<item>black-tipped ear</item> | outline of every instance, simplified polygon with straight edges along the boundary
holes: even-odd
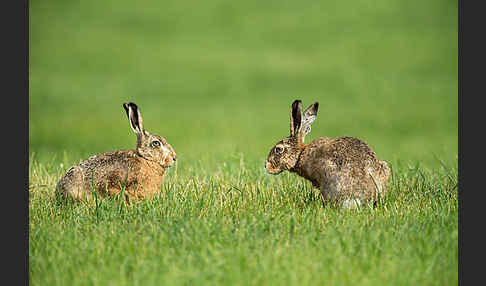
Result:
[[[133,131],[138,135],[140,134],[140,135],[144,133],[143,121],[142,120],[141,114],[136,104],[132,102],[128,103],[124,103],[123,106],[129,119],[130,125]]]
[[[301,141],[303,142],[306,135],[310,132],[311,128],[311,124],[313,123],[316,118],[318,110],[319,103],[317,102],[316,102],[312,104],[304,111],[302,118],[302,126],[300,131]]]
[[[301,126],[302,118],[302,104],[301,100],[295,100],[292,104],[291,110],[290,135],[294,136],[298,134]]]
[[[303,116],[302,125],[307,125],[304,123],[308,123],[309,121],[313,122],[315,119],[317,115],[319,103],[317,102],[316,102],[312,104],[304,111]]]

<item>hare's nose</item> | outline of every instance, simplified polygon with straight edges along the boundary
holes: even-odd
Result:
[[[172,159],[174,163],[176,161],[176,157],[174,157]]]

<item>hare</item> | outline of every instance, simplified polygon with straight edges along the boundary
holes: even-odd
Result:
[[[130,125],[137,137],[136,150],[119,150],[112,152],[108,152],[92,156],[69,169],[57,184],[56,191],[60,195],[77,200],[92,200],[92,192],[103,197],[118,194],[123,190],[125,195],[124,200],[128,201],[132,199],[138,200],[152,197],[159,192],[166,169],[172,166],[176,160],[176,154],[173,148],[163,137],[147,132],[144,128],[141,113],[136,104],[131,102],[123,105],[129,120]]]
[[[312,182],[313,186],[320,189],[322,204],[331,203],[343,203],[349,206],[354,207],[366,201],[376,203],[378,196],[383,196],[386,191],[386,183],[390,173],[387,163],[378,159],[376,153],[364,142],[357,138],[349,137],[328,138],[324,137],[318,138],[308,144],[304,143],[305,136],[310,132],[312,123],[316,118],[319,102],[312,103],[302,114],[302,104],[300,100],[295,100],[292,105],[290,116],[290,135],[279,141],[270,151],[266,160],[265,168],[269,174],[278,174],[285,170],[295,173]]]

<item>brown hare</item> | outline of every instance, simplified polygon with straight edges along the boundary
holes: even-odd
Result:
[[[80,200],[91,200],[93,192],[102,197],[118,194],[123,190],[125,195],[123,199],[127,201],[133,199],[138,200],[152,197],[159,192],[164,174],[167,168],[172,166],[176,160],[176,154],[171,146],[163,137],[147,132],[144,127],[140,111],[136,104],[131,102],[123,105],[129,120],[130,125],[137,137],[136,150],[119,150],[112,152],[108,152],[92,156],[69,169],[57,184],[56,192],[64,197]]]
[[[267,158],[265,168],[269,174],[278,174],[285,170],[295,173],[312,182],[313,186],[320,189],[323,207],[327,202],[334,203],[341,203],[353,207],[372,200],[375,204],[378,196],[383,196],[386,191],[386,183],[390,173],[387,163],[378,159],[376,153],[364,142],[357,138],[349,137],[328,138],[324,137],[318,138],[308,144],[304,143],[305,136],[310,132],[312,123],[316,118],[318,107],[318,101],[312,104],[302,113],[302,104],[300,100],[295,100],[292,105],[290,116],[290,135],[279,141],[270,151]]]

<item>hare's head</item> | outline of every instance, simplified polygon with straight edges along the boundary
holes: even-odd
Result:
[[[132,129],[137,134],[137,144],[136,149],[137,153],[145,159],[159,163],[162,167],[166,168],[172,166],[176,159],[176,154],[171,145],[162,137],[158,135],[151,134],[144,129],[142,117],[139,109],[136,104],[131,102],[129,103],[124,103],[123,106],[126,112]]]
[[[270,151],[266,160],[265,168],[269,174],[279,174],[280,172],[294,168],[305,145],[304,142],[305,136],[310,132],[312,123],[316,117],[318,109],[318,101],[312,104],[302,113],[302,104],[300,100],[295,100],[292,105],[290,115],[290,135],[277,142],[273,148]]]

